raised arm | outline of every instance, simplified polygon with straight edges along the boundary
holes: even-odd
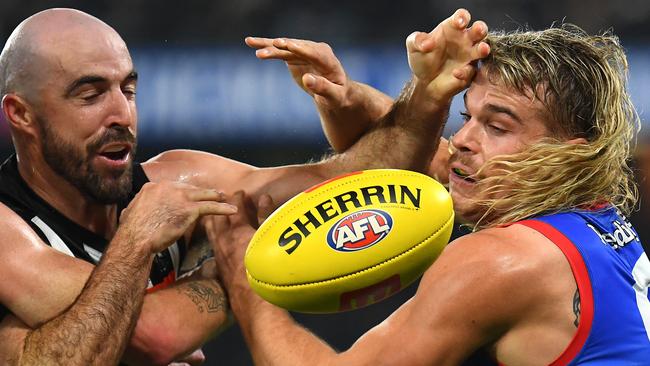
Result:
[[[140,313],[153,257],[181,236],[200,215],[234,213],[232,206],[216,202],[222,195],[213,190],[199,189],[179,184],[166,183],[162,184],[147,184],[123,213],[120,227],[98,265],[85,278],[82,274],[90,269],[75,259],[61,254],[46,246],[17,215],[4,206],[0,206],[3,245],[6,252],[13,254],[2,258],[2,278],[12,278],[0,284],[0,301],[12,312],[0,325],[3,341],[0,347],[0,358],[7,364],[38,364],[97,365],[116,364],[121,358]],[[47,319],[38,310],[51,314],[59,314]]]
[[[393,103],[392,98],[378,90],[365,84],[354,81],[348,78],[342,65],[329,45],[325,43],[305,40],[282,38],[273,39],[254,37],[247,37],[245,41],[248,46],[257,49],[256,56],[261,59],[277,59],[285,61],[289,71],[296,84],[312,97],[317,108],[325,135],[335,152],[343,152],[355,143],[363,133],[371,128],[384,116],[388,113]]]
[[[369,86],[350,80],[328,44],[303,40],[280,38],[273,39],[248,37],[245,42],[250,46],[257,49],[256,54],[260,59],[277,59],[284,60],[295,82],[305,91],[313,97],[319,112],[325,134],[335,151],[343,152],[359,140],[364,133],[376,128],[380,122],[385,123],[400,116],[387,116],[391,108],[399,110],[399,106],[393,106],[390,97]],[[485,56],[489,50],[486,44],[479,45],[473,53],[463,52],[463,47],[458,50],[453,47],[445,47],[443,30],[439,27],[428,33],[414,32],[407,41],[409,53],[409,64],[414,72],[414,80],[410,87],[426,85],[435,79],[426,92],[420,94],[432,101],[438,101],[442,109],[448,109],[447,101],[467,84],[473,76],[474,70],[473,62],[479,57]],[[430,175],[443,183],[447,183],[449,153],[447,140],[440,137],[438,148],[426,171]],[[464,30],[472,41],[479,40],[485,36],[486,27],[481,21],[468,29]],[[430,136],[431,145],[436,146],[438,141],[435,133]],[[401,98],[411,98],[412,91],[407,88]],[[436,113],[432,113],[430,118],[441,119]],[[446,85],[437,85],[442,82],[451,84]]]
[[[276,168],[274,180],[256,179],[256,181],[268,181],[266,189],[278,201],[286,197],[296,174],[287,174],[301,168],[308,171],[322,179],[350,171],[374,168],[397,168],[428,172],[433,154],[437,149],[453,96],[468,86],[475,73],[475,62],[489,54],[489,47],[483,40],[487,34],[487,26],[482,22],[476,22],[469,28],[469,12],[462,10],[442,23],[430,33],[414,32],[406,41],[409,63],[413,73],[413,78],[381,121],[350,148],[344,152],[315,165],[282,170]]]
[[[430,33],[414,33],[407,41],[409,61],[414,71],[414,77],[387,113],[349,149],[328,159],[312,164],[267,168],[257,168],[212,154],[183,150],[166,152],[142,165],[152,181],[168,180],[175,181],[182,180],[198,186],[211,187],[230,193],[242,189],[256,200],[260,194],[268,193],[280,204],[310,186],[326,179],[346,172],[376,168],[400,168],[430,173],[431,161],[434,153],[440,145],[440,136],[447,118],[452,96],[467,86],[472,79],[475,61],[489,54],[489,46],[481,40],[487,35],[487,28],[483,22],[478,22],[468,28],[469,14],[465,11],[464,23],[452,24],[449,19],[446,24],[456,32],[447,42],[445,29],[440,26]],[[442,146],[440,163],[435,175],[445,178],[447,174],[446,165],[446,146]]]

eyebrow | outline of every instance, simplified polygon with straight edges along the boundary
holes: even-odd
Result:
[[[101,83],[109,81],[104,77],[97,75],[87,75],[79,78],[72,82],[65,90],[64,96],[68,97],[78,88],[84,85],[90,84]],[[137,81],[138,77],[138,73],[134,70],[125,77],[122,83],[129,82]]]
[[[507,115],[517,122],[521,124],[523,123],[521,118],[509,108],[505,106],[497,105],[489,103],[486,106],[486,108],[489,112],[506,114]],[[467,92],[465,92],[463,96],[464,104],[465,102],[465,107],[467,107]]]

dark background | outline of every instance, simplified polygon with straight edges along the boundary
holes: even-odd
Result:
[[[484,19],[492,29],[511,29],[528,26],[536,30],[561,21],[576,23],[591,33],[613,28],[630,54],[631,91],[645,125],[650,93],[650,46],[650,3],[646,0],[623,1],[533,0],[454,1],[450,0],[326,2],[309,0],[169,1],[63,1],[3,0],[0,4],[0,37],[4,41],[19,22],[37,11],[51,7],[73,7],[94,15],[111,25],[122,35],[132,51],[135,63],[141,74],[138,96],[140,112],[140,149],[138,157],[141,161],[169,148],[191,148],[209,151],[259,166],[268,166],[302,162],[319,157],[328,151],[310,100],[293,86],[282,64],[257,61],[242,40],[248,35],[297,37],[329,42],[337,51],[350,75],[395,96],[408,75],[403,46],[405,37],[415,30],[428,31],[459,7],[467,7],[476,19]],[[338,349],[346,349],[366,330],[379,322],[415,292],[413,286],[383,303],[350,313],[329,315],[296,315],[297,319]],[[245,365],[252,363],[237,328],[232,326],[204,347],[208,365]],[[632,217],[642,237],[648,238],[648,210],[642,198],[642,207]],[[0,124],[0,158],[10,154],[11,146],[6,124]],[[650,152],[643,142],[638,149],[639,167],[650,166]],[[458,119],[452,114],[447,134],[458,126]],[[645,185],[644,171],[638,170],[639,180]],[[641,142],[648,141],[644,132]]]

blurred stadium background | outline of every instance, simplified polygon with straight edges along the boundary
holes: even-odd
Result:
[[[409,76],[403,44],[406,36],[415,30],[427,31],[460,6],[470,9],[475,19],[484,19],[492,29],[513,29],[524,26],[539,29],[562,21],[575,23],[592,33],[612,28],[628,51],[630,66],[630,89],[644,125],[641,142],[649,141],[650,77],[650,2],[646,0],[596,1],[566,0],[501,0],[485,1],[475,0],[329,1],[299,0],[151,1],[141,0],[119,1],[61,1],[3,0],[0,4],[0,30],[3,42],[18,23],[31,14],[48,7],[73,7],[95,15],[114,27],[127,42],[140,75],[138,95],[139,121],[139,161],[171,148],[190,148],[206,150],[259,166],[304,162],[327,153],[328,147],[321,132],[318,118],[309,97],[294,86],[282,62],[257,60],[243,42],[246,35],[297,37],[329,42],[342,61],[351,78],[368,83],[395,97]],[[298,320],[339,349],[346,349],[364,331],[381,320],[414,292],[414,287],[393,298],[367,309],[344,314],[321,316],[297,315]],[[246,365],[252,363],[237,327],[232,326],[206,345],[207,365]],[[650,210],[644,200],[633,218],[642,238],[650,242]],[[642,142],[638,152],[639,177],[642,186],[648,184],[644,173],[650,168],[650,151]],[[3,159],[13,151],[5,122],[0,124],[0,155]],[[449,135],[459,124],[459,103],[455,102],[445,134]]]

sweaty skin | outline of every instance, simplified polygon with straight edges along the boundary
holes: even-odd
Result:
[[[239,213],[229,217],[208,218],[208,234],[213,243],[221,280],[229,294],[233,312],[240,325],[257,365],[457,365],[480,348],[487,349],[500,362],[510,365],[524,364],[537,365],[549,364],[563,352],[576,332],[574,305],[576,283],[568,263],[560,250],[540,233],[521,225],[483,230],[460,238],[451,243],[423,276],[416,295],[380,324],[362,336],[349,350],[339,353],[293,321],[288,313],[262,300],[248,287],[243,260],[246,246],[253,234],[257,223],[251,220],[252,214],[242,214],[246,208],[244,194],[236,194],[231,202],[240,208]],[[409,62],[414,75],[410,86],[414,91],[405,102],[417,118],[444,119],[452,96],[466,87],[477,71],[472,61],[487,55],[486,45],[479,42],[488,30],[481,21],[469,28],[469,12],[461,9],[429,33],[416,32],[407,39]],[[505,104],[516,116],[525,116],[540,105],[521,102],[529,97],[516,95],[506,101],[505,96],[511,93],[502,86],[488,83],[481,69],[466,94],[467,122],[454,138],[457,151],[451,161],[471,173],[478,163],[495,155],[520,150],[528,143],[548,134],[544,124],[535,119],[520,126],[490,106]],[[290,70],[295,57],[309,59],[307,51],[291,47],[292,42],[308,48],[313,45],[299,41],[248,41],[249,45],[267,51],[259,57],[290,60]],[[445,172],[434,171],[448,178],[460,213],[471,218],[474,214],[467,194],[471,189],[445,164]],[[496,128],[512,127],[507,134],[499,135]],[[438,136],[429,134],[430,141],[437,142]],[[327,85],[326,80],[318,79],[321,86]]]
[[[11,128],[21,176],[33,191],[69,219],[81,226],[108,239],[113,239],[118,231],[118,215],[115,197],[123,195],[130,187],[129,167],[133,159],[137,129],[137,112],[135,98],[137,75],[127,48],[120,36],[108,25],[82,12],[68,9],[50,9],[30,17],[14,31],[0,57],[4,78],[2,108]],[[306,188],[327,178],[349,171],[373,168],[400,168],[421,171],[425,169],[435,149],[426,136],[439,136],[442,126],[440,119],[427,117],[446,113],[428,104],[409,106],[406,101],[423,95],[418,88],[406,90],[403,102],[398,100],[384,119],[344,152],[318,163],[274,168],[258,168],[212,154],[186,150],[168,151],[142,164],[148,178],[154,183],[181,182],[200,188],[218,190],[228,194],[242,189],[255,198],[268,194],[279,204]],[[127,363],[165,364],[191,353],[217,331],[226,319],[226,306],[210,311],[204,311],[211,304],[224,304],[224,295],[218,282],[200,270],[193,277],[144,296],[141,311],[125,354]],[[66,257],[46,246],[25,222],[10,240],[1,232],[3,250],[17,254],[0,259],[1,278],[12,278],[0,284],[0,301],[27,327],[34,328],[51,320],[72,304],[93,271],[93,266],[81,260]],[[22,64],[20,56],[33,58],[38,70]],[[26,339],[17,337],[17,346]],[[427,118],[418,118],[417,110]]]

